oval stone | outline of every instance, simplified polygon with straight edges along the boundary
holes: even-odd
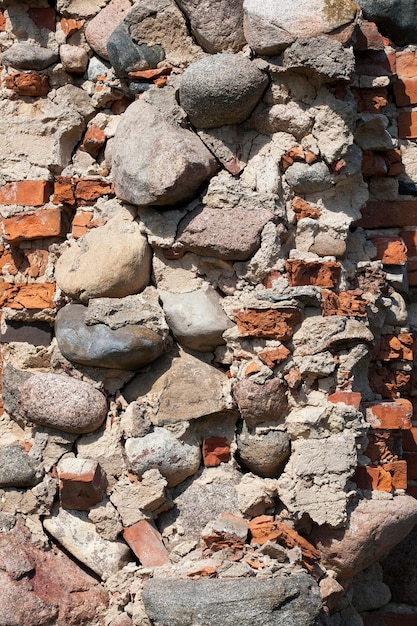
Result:
[[[87,383],[64,375],[49,373],[37,373],[32,376],[22,385],[19,395],[18,410],[23,419],[36,424],[53,428],[67,432],[76,434],[91,433],[101,426],[107,415],[107,402],[105,396],[99,391]]]
[[[128,324],[122,327],[114,329],[102,323],[90,325],[85,323],[88,308],[80,304],[69,304],[61,309],[56,316],[55,331],[59,349],[65,358],[76,363],[93,367],[99,367],[132,370],[138,369],[154,360],[162,353],[164,346],[164,340],[160,335],[145,326],[137,324]]]

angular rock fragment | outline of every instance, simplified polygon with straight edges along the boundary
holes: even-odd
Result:
[[[399,11],[398,3],[394,0],[360,0],[359,3],[364,13],[366,19],[376,23],[383,33],[392,39],[397,45],[402,46],[417,43],[415,28],[417,16],[417,8],[413,0],[407,0],[401,4],[401,11]]]
[[[340,42],[328,37],[311,37],[313,38],[298,39],[288,48],[285,51],[283,57],[283,64],[286,69],[295,71],[309,75],[316,74],[319,78],[325,82],[331,82],[337,80],[342,80],[349,81],[353,74],[355,66],[355,62],[352,48],[344,47]],[[351,1],[351,5],[356,4]]]
[[[373,334],[363,323],[353,319],[341,316],[321,317],[309,317],[302,323],[301,327],[295,334],[293,339],[295,348],[294,356],[303,356],[315,354],[328,350],[341,349],[344,347],[357,343],[370,342],[373,340]]]
[[[37,473],[36,461],[30,457],[21,445],[17,444],[15,445],[10,445],[0,448],[0,487],[30,487],[36,484],[39,480]]]
[[[87,459],[66,457],[60,461],[58,470],[60,482],[60,498],[61,506],[66,509],[83,510],[88,510],[101,501],[104,498],[107,482],[105,474],[99,464],[92,459]]]
[[[123,537],[144,567],[155,567],[169,563],[169,554],[162,541],[162,538],[156,527],[146,520],[142,520],[131,526],[123,530]]]

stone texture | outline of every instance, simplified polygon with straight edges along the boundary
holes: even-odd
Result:
[[[283,55],[283,64],[285,69],[299,72],[309,75],[314,74],[326,83],[328,81],[341,80],[349,81],[353,74],[355,67],[355,62],[352,48],[344,47],[340,42],[328,37],[317,37],[315,38],[297,39],[290,47],[286,49]]]
[[[383,33],[391,38],[396,44],[401,46],[416,42],[414,26],[416,18],[416,8],[412,0],[405,0],[401,5],[401,12],[398,11],[398,4],[393,0],[360,0],[359,3],[364,13],[365,18],[376,23]]]
[[[131,526],[144,518],[144,512],[160,512],[167,499],[166,489],[167,481],[161,474],[158,469],[151,469],[144,472],[140,481],[131,476],[128,478],[121,478],[114,487],[111,494],[110,499],[116,508],[122,520],[124,526]]]
[[[204,0],[204,2],[197,0],[179,0],[178,5],[190,22],[191,31],[196,40],[206,52],[213,54],[226,51],[237,52],[244,46],[245,42],[243,31],[243,0],[223,0],[214,4],[208,0]]]
[[[89,60],[87,52],[82,48],[72,45],[64,44],[60,46],[60,56],[63,67],[68,73],[83,74],[87,68]]]
[[[285,626],[290,623],[294,626],[311,626],[318,614],[321,603],[317,586],[313,579],[306,574],[297,574],[287,578],[277,578],[266,580],[254,579],[226,580],[201,580],[197,581],[159,578],[150,579],[144,586],[143,599],[148,617],[164,626],[183,626],[186,614],[189,626],[213,626],[220,622],[226,626],[231,626],[238,623],[242,626]]]
[[[307,163],[295,162],[285,171],[285,177],[288,184],[296,194],[312,193],[326,190],[332,186],[332,181],[330,172],[327,166],[323,162],[319,162],[308,165]]]
[[[58,346],[62,354],[70,361],[93,367],[100,367],[133,370],[138,369],[156,359],[162,353],[164,346],[164,341],[161,335],[143,325],[131,324],[127,322],[125,326],[113,329],[103,323],[88,324],[88,308],[80,304],[69,304],[60,310],[56,317],[55,330]]]
[[[254,383],[249,379],[238,381],[234,387],[233,394],[236,401],[242,417],[249,428],[257,425],[263,422],[269,422],[278,423],[282,421],[286,414],[288,407],[285,384],[277,377],[267,381],[263,384]]]
[[[43,522],[45,529],[71,554],[82,563],[88,567],[100,577],[115,573],[124,567],[130,559],[130,550],[122,541],[107,541],[98,534],[93,523],[89,521],[86,512],[76,511],[67,511],[63,509],[55,509],[52,516],[45,518]]]
[[[355,2],[339,0],[330,6],[323,0],[315,0],[311,2],[307,0],[300,0],[295,7],[290,1],[286,0],[278,5],[272,0],[261,2],[257,0],[244,0],[244,31],[246,39],[255,52],[262,55],[277,55],[297,38],[308,37],[314,38],[333,31],[356,21],[358,6]]]
[[[200,448],[178,440],[170,431],[162,428],[155,428],[153,432],[141,438],[133,438],[127,439],[125,448],[129,464],[133,472],[140,478],[147,470],[158,469],[167,480],[168,487],[174,487],[196,472],[200,464]]]
[[[380,560],[386,555],[410,533],[417,520],[417,503],[411,496],[396,496],[390,500],[361,500],[350,515],[347,528],[343,530],[329,530],[325,528],[320,528],[313,531],[312,537],[315,544],[321,553],[324,564],[336,572],[341,580],[349,579],[376,561]]]
[[[345,347],[357,343],[370,342],[374,339],[371,332],[361,321],[340,316],[333,316],[324,318],[315,316],[304,320],[300,329],[296,332],[293,339],[295,349],[294,354],[297,356],[305,356],[309,354],[316,354],[325,350],[341,349]]]
[[[216,167],[214,159],[199,138],[188,130],[174,126],[168,121],[151,105],[139,100],[131,105],[123,116],[117,128],[112,150],[112,169],[116,193],[120,198],[133,204],[142,205],[151,204],[160,206],[176,204],[190,199],[202,183],[215,173]],[[164,162],[160,161],[159,154],[165,154]]]
[[[59,286],[66,294],[75,299],[85,303],[91,298],[106,297],[120,298],[143,290],[149,282],[151,253],[146,238],[141,232],[139,225],[130,219],[115,217],[105,225],[89,231],[84,237],[74,242],[64,252],[56,264],[56,279]],[[106,240],[106,246],[101,245]]]
[[[88,43],[93,50],[101,57],[108,60],[107,43],[110,36],[115,29],[123,20],[126,14],[131,8],[130,0],[112,0],[94,17],[89,21],[85,30],[85,36]]]
[[[38,482],[40,477],[37,476],[37,465],[36,460],[30,457],[21,445],[18,444],[14,445],[10,445],[0,448],[0,487],[30,487],[34,485]]]
[[[211,286],[190,292],[178,294],[160,290],[160,296],[167,321],[176,340],[185,348],[202,352],[208,352],[225,343],[222,334],[233,325],[221,307],[221,299]]]
[[[155,527],[146,520],[141,520],[134,525],[124,529],[123,533],[123,537],[144,567],[155,567],[169,563],[169,555],[162,541],[162,537]]]
[[[192,124],[198,128],[210,128],[242,122],[246,119],[255,107],[267,87],[267,77],[257,67],[246,58],[235,55],[221,54],[205,58],[191,65],[185,72],[181,80],[179,96],[181,105],[187,113]]]
[[[237,436],[237,459],[244,468],[262,477],[276,478],[280,475],[290,454],[290,439],[287,433],[279,430],[270,430],[266,433],[250,432],[244,423],[241,433]]]
[[[243,208],[236,208],[222,211],[208,207],[199,207],[179,222],[176,240],[184,246],[185,250],[205,256],[211,256],[225,260],[240,261],[249,259],[260,247],[262,230],[266,223],[273,218],[273,214],[263,208],[255,212],[248,211]]]
[[[58,55],[50,49],[41,47],[36,45],[31,45],[23,43],[16,43],[2,53],[2,62],[4,66],[9,67],[26,70],[42,70],[55,63],[58,61]]]
[[[38,373],[31,376],[20,388],[18,408],[19,414],[27,421],[72,433],[87,433],[96,430],[103,422],[107,413],[107,403],[103,394],[95,389],[88,383],[63,375],[48,373]]]

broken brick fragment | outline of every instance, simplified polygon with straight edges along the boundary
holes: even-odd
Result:
[[[70,18],[61,18],[61,28],[66,37],[69,37],[75,33],[83,27],[84,21],[82,20],[78,20]]]
[[[337,294],[324,288],[321,293],[322,297],[321,304],[323,316],[329,316],[334,315],[343,316],[366,317],[367,313],[367,300],[362,298],[363,294],[363,291],[359,289],[342,292]]]
[[[413,361],[414,357],[414,341],[412,333],[401,333],[397,335],[381,335],[379,341],[375,344],[372,357],[374,360],[385,361],[399,360],[406,361]]]
[[[259,353],[259,357],[262,362],[266,365],[272,369],[272,368],[286,360],[291,353],[290,350],[283,345],[273,348],[266,348]]]
[[[298,196],[294,196],[291,206],[296,216],[297,221],[305,218],[318,219],[320,216],[320,210]]]
[[[327,400],[332,403],[343,403],[349,406],[353,406],[355,409],[359,410],[360,405],[361,401],[361,393],[350,391],[338,390],[332,394],[328,396]]]
[[[400,237],[386,236],[382,236],[381,235],[368,237],[377,250],[375,258],[379,260],[385,265],[404,265],[407,261],[407,249],[404,242]]]
[[[8,243],[15,244],[25,241],[51,237],[65,237],[69,226],[69,222],[67,214],[59,208],[52,208],[37,211],[33,213],[22,213],[6,218],[0,220],[0,231]]]
[[[106,136],[104,131],[95,125],[91,125],[87,130],[84,136],[80,149],[85,152],[96,158],[104,145],[106,141]]]
[[[21,96],[38,97],[46,96],[49,91],[49,84],[47,75],[46,75],[31,71],[33,72],[16,72],[6,77],[6,87]]]
[[[126,542],[140,561],[144,567],[155,567],[169,563],[169,554],[163,543],[162,538],[155,526],[146,520],[140,520],[139,522],[123,530],[123,537]]]
[[[249,524],[247,520],[241,517],[228,513],[222,513],[219,517],[207,526],[202,535],[202,546],[203,556],[209,556],[221,550],[226,550],[234,555],[234,558],[238,559],[242,558],[244,547],[247,537]]]
[[[335,288],[339,281],[341,269],[340,264],[335,262],[304,261],[299,258],[294,260],[287,260],[285,264],[286,270],[288,274],[288,279],[290,286],[315,286],[320,287]]]
[[[64,458],[61,462],[59,468],[59,477],[60,481],[59,490],[60,499],[62,507],[67,509],[82,510],[89,510],[104,498],[107,482],[105,474],[98,462],[91,459],[71,458]]]
[[[259,310],[250,308],[234,311],[234,317],[241,337],[248,336],[261,337],[278,339],[282,341],[286,341],[290,340],[294,333],[296,326],[301,323],[302,319],[301,311],[298,308],[292,307],[277,309],[267,309]]]
[[[223,462],[228,462],[230,458],[230,445],[225,437],[216,437],[212,436],[203,440],[202,449],[203,459],[205,467],[215,467],[219,465]]]
[[[56,29],[56,12],[54,8],[34,8],[30,7],[28,11],[28,15],[33,22],[40,28],[45,28],[49,30],[54,32]]]
[[[403,429],[410,429],[412,425],[411,420],[413,413],[413,408],[411,402],[405,399],[397,399],[392,402],[384,401],[369,403],[365,404],[365,410],[366,420],[370,425],[372,429],[392,430]]]
[[[9,308],[21,310],[24,309],[37,309],[54,308],[53,297],[55,290],[55,285],[51,283],[13,284],[4,282],[0,282],[0,308]]]

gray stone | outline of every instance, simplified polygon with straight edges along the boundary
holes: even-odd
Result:
[[[271,135],[278,132],[291,133],[299,142],[305,136],[309,134],[313,127],[314,121],[310,111],[295,101],[291,101],[285,104],[276,104],[272,106],[266,106],[262,103],[256,108],[249,121],[250,125],[258,131],[264,134]]]
[[[37,45],[32,45],[24,43],[15,43],[7,50],[2,53],[2,64],[7,67],[10,66],[14,68],[26,70],[42,70],[57,62],[59,58],[58,54],[47,48],[44,48]]]
[[[218,346],[224,344],[223,333],[233,325],[221,307],[219,295],[211,286],[186,293],[172,293],[161,290],[160,295],[167,321],[175,338],[183,347],[201,352],[211,352]]]
[[[47,322],[28,323],[10,320],[4,320],[2,331],[0,335],[0,343],[22,342],[29,343],[35,346],[47,346],[50,344],[52,337],[52,328]]]
[[[108,40],[107,45],[107,51],[109,60],[114,69],[117,76],[123,77],[127,76],[129,72],[157,67],[158,63],[164,60],[165,56],[163,48],[158,44],[151,46],[144,44],[138,45],[132,40],[127,25],[122,23],[113,31]]]
[[[355,66],[355,61],[352,48],[345,47],[339,42],[328,37],[319,37],[315,38],[299,39],[288,48],[285,51],[283,55],[283,65],[286,70],[295,70],[310,76],[314,74],[325,82],[339,80],[350,80],[353,74]]]
[[[265,433],[250,432],[244,423],[241,433],[237,436],[237,458],[243,467],[262,477],[274,478],[280,475],[290,454],[290,439],[288,435],[285,431],[271,430]]]
[[[88,313],[88,308],[80,304],[69,304],[61,309],[56,316],[55,331],[59,349],[65,358],[73,362],[88,366],[132,370],[138,369],[156,359],[162,353],[164,346],[164,340],[160,335],[143,325],[128,324],[121,328],[113,329],[104,324],[99,323],[92,325],[86,325],[86,317]]]
[[[89,61],[87,52],[83,48],[72,45],[64,44],[60,46],[60,57],[63,68],[69,73],[82,74],[86,71]]]
[[[174,487],[196,472],[200,464],[200,446],[188,444],[179,440],[168,430],[161,428],[155,428],[153,432],[141,438],[131,438],[126,441],[125,449],[131,469],[140,479],[147,470],[158,469],[167,480],[168,487]]]
[[[320,352],[314,355],[309,355],[301,357],[294,357],[294,364],[300,371],[303,376],[311,376],[315,378],[321,378],[329,376],[334,372],[336,365],[333,355],[327,351],[325,352]]]
[[[178,0],[178,5],[189,20],[192,34],[205,51],[213,54],[225,51],[237,52],[246,44],[243,32],[243,0],[221,0],[215,3],[210,0]]]
[[[404,46],[417,43],[417,34],[415,28],[417,17],[417,7],[414,0],[359,0],[358,3],[363,10],[365,19],[376,22],[381,32],[389,37],[399,46]]]
[[[253,427],[263,422],[267,422],[282,423],[287,411],[288,406],[286,392],[286,387],[278,377],[267,381],[263,384],[258,384],[247,378],[237,382],[233,389],[233,393],[242,417],[249,428]]]
[[[146,582],[143,589],[143,599],[147,616],[162,626],[216,626],[220,623],[224,626],[286,626],[313,626],[321,607],[321,602],[317,584],[308,574],[298,573],[286,578],[260,579],[245,578],[233,580],[222,579],[188,580],[154,578]]]
[[[85,31],[85,36],[88,43],[93,50],[101,57],[108,60],[107,43],[110,36],[118,25],[122,22],[124,17],[131,7],[130,0],[111,0],[95,17],[88,22]]]
[[[36,461],[27,454],[22,446],[18,445],[11,445],[0,448],[0,487],[26,487],[35,485],[38,482],[36,470]]]
[[[139,224],[132,220],[121,217],[115,217],[105,225],[91,230],[83,237],[71,243],[58,260],[55,267],[55,272],[57,284],[66,294],[75,299],[85,303],[91,298],[107,297],[118,298],[137,293],[147,287],[150,277],[151,251],[146,238],[142,233]]]
[[[96,81],[98,76],[105,74],[108,68],[110,67],[101,60],[94,56],[89,60],[87,71],[87,79],[91,81]]]
[[[389,122],[388,118],[384,115],[372,114],[362,114],[357,121],[357,127],[355,133],[355,142],[360,146],[362,150],[373,150],[378,151],[389,150],[393,148],[393,140],[387,129]]]
[[[139,205],[171,205],[191,199],[201,184],[215,173],[217,166],[213,157],[198,137],[190,131],[175,126],[165,119],[153,106],[139,100],[129,106],[117,128],[112,150],[112,173],[114,180],[116,193],[122,200]],[[161,161],[161,153],[165,157]]]
[[[194,210],[179,223],[178,229],[177,240],[184,245],[185,250],[205,256],[210,256],[227,260],[247,260],[259,249],[261,240],[261,232],[266,223],[273,219],[273,214],[267,210],[261,208],[257,211],[249,211],[244,208],[237,207],[232,209],[224,210],[201,206]]]
[[[299,330],[294,334],[293,339],[295,349],[294,356],[303,356],[315,354],[328,350],[341,350],[358,343],[371,342],[374,338],[370,330],[361,322],[357,320],[341,316],[335,316],[321,317],[316,316],[307,318],[303,321]]]
[[[350,0],[337,0],[330,5],[326,0],[298,0],[295,4],[290,0],[281,0],[279,4],[272,0],[244,0],[244,30],[246,39],[257,54],[268,55],[278,54],[297,38],[306,37],[316,38],[321,35],[335,30],[350,24],[357,19],[358,7],[356,3]]]
[[[19,388],[19,397],[18,408],[19,414],[23,419],[36,424],[50,427],[70,433],[88,433],[97,429],[103,422],[107,414],[107,403],[104,395],[89,384],[65,375],[46,373],[35,373]]]
[[[198,61],[190,66],[184,73],[181,81],[179,94],[181,106],[185,109],[193,125],[198,128],[210,128],[242,122],[247,118],[255,107],[265,90],[268,83],[267,76],[245,57],[237,55],[219,54]]]
[[[324,162],[317,162],[310,165],[300,162],[295,162],[285,171],[285,177],[288,184],[294,192],[302,194],[307,193],[313,193],[326,190],[333,186],[332,176],[328,168]]]
[[[146,512],[158,511],[167,500],[165,489],[167,485],[167,481],[161,474],[158,469],[152,469],[144,472],[140,482],[134,483],[128,478],[122,477],[115,486],[110,496],[110,500],[117,510],[121,518],[124,527],[130,526],[145,518]]]
[[[236,489],[238,496],[238,508],[245,516],[254,517],[265,514],[267,510],[270,510],[274,508],[277,495],[277,485],[276,480],[270,479],[264,479],[251,473],[246,473],[243,477]]]
[[[382,570],[380,564],[376,563],[363,572],[360,572],[355,578],[352,583],[353,591],[352,603],[355,609],[360,613],[367,611],[372,611],[382,607],[390,602],[391,598],[391,592],[389,586],[382,581]],[[381,579],[373,577],[370,572],[375,569],[381,569]],[[406,581],[408,579],[404,577]]]

